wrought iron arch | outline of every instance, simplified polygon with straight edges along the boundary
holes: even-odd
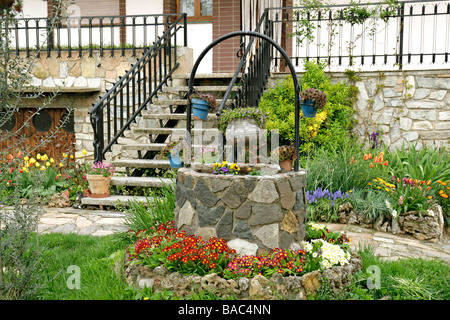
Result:
[[[300,110],[299,97],[300,89],[296,73],[293,65],[284,49],[276,42],[271,38],[266,35],[252,31],[236,31],[224,35],[216,39],[207,46],[198,57],[193,67],[188,84],[188,97],[193,91],[193,84],[198,67],[205,55],[216,45],[230,38],[238,36],[240,37],[247,36],[260,38],[267,41],[277,49],[286,61],[286,63],[290,70],[294,84],[295,92],[295,138],[294,145],[298,154],[299,146],[299,114]],[[236,81],[239,72],[236,72],[227,91],[226,92],[216,116],[219,116],[226,102],[230,93],[232,84]],[[192,104],[188,102],[187,111],[187,128],[189,143],[190,146],[192,109]],[[299,158],[298,155],[294,163],[294,171],[298,172],[299,166]],[[241,70],[242,66],[243,60],[242,59],[237,70]]]

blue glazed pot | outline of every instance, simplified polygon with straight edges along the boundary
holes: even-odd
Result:
[[[170,155],[168,156],[170,163],[171,167],[174,168],[179,168],[183,167],[184,164],[179,155],[179,154]]]
[[[198,118],[202,120],[206,120],[209,112],[210,106],[209,102],[203,100],[195,99],[191,99],[191,101],[193,109],[193,116]]]
[[[302,112],[304,117],[312,118],[316,116],[317,110],[314,103],[310,100],[309,99],[305,102],[301,102],[300,105],[301,103]]]

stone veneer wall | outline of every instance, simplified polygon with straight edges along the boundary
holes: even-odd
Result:
[[[129,263],[129,260],[125,257],[124,273],[129,285],[134,285],[141,289],[151,288],[156,292],[170,290],[178,297],[183,298],[203,292],[213,293],[218,297],[226,299],[267,300],[283,299],[296,300],[306,300],[308,295],[320,288],[322,282],[325,278],[334,292],[338,293],[350,285],[356,272],[362,270],[362,259],[358,254],[353,254],[346,266],[336,266],[329,269],[315,271],[299,276],[283,276],[276,272],[269,278],[259,275],[252,278],[241,277],[236,279],[225,279],[214,273],[203,276],[195,275],[184,275],[176,272],[170,273],[163,265],[153,269],[142,265]]]
[[[180,168],[178,172],[176,186],[176,200],[175,217],[176,227],[180,230],[185,230],[187,234],[193,234],[208,239],[212,237],[220,237],[225,239],[230,247],[234,248],[240,254],[254,254],[267,251],[273,248],[289,249],[294,243],[298,243],[304,240],[305,234],[306,204],[305,199],[306,176],[305,171],[293,172],[259,176],[247,175],[214,175],[210,173],[200,173],[189,168]]]
[[[401,147],[403,143],[411,142],[420,145],[429,144],[450,146],[450,69],[445,70],[365,72],[355,72],[357,78],[354,83],[359,90],[355,104],[355,117],[357,121],[355,128],[355,133],[362,138],[367,139],[368,135],[374,132],[383,133],[380,137],[386,145],[392,148]],[[334,81],[348,81],[348,77],[344,73],[328,73]],[[268,85],[273,86],[274,80],[284,75],[276,75]]]

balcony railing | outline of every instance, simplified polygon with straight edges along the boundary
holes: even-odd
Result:
[[[91,57],[94,50],[98,50],[101,56],[106,54],[113,56],[118,53],[124,55],[126,50],[132,50],[134,57],[137,49],[144,49],[150,47],[180,15],[168,14],[153,14],[151,15],[104,16],[92,16],[64,18],[55,19],[49,18],[20,18],[12,28],[10,42],[11,51],[18,55],[24,51],[27,57],[36,52],[45,52],[49,58],[51,53],[56,51],[59,58],[63,51],[68,52],[68,56],[76,55],[80,57],[87,51]]]
[[[441,68],[450,65],[450,1],[402,1],[392,5],[384,3],[364,3],[356,5],[331,5],[318,8],[292,7],[268,9],[274,28],[284,28],[286,36],[283,46],[287,49],[292,61],[299,71],[303,68],[303,60],[325,60],[333,71],[343,70],[351,66],[365,70],[383,70]],[[275,57],[275,66],[279,66],[281,58]]]

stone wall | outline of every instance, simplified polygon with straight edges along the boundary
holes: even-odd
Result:
[[[260,275],[250,278],[225,279],[214,273],[203,276],[195,275],[185,275],[178,273],[171,273],[163,266],[157,267],[153,269],[142,265],[129,263],[126,256],[124,272],[129,285],[134,285],[141,289],[148,288],[153,288],[154,292],[158,292],[168,290],[173,292],[177,297],[185,298],[190,295],[202,293],[212,293],[216,296],[225,299],[272,300],[278,299],[301,300],[306,300],[308,295],[320,288],[322,282],[325,278],[334,292],[338,292],[352,284],[353,275],[358,271],[362,270],[362,262],[361,257],[353,253],[348,265],[342,266],[336,266],[330,269],[314,271],[300,276],[286,276],[276,273],[269,278]]]
[[[411,142],[420,145],[429,144],[450,146],[450,70],[433,70],[425,71],[356,72],[354,83],[359,90],[355,106],[357,123],[355,127],[355,133],[362,138],[367,138],[370,133],[377,132],[382,133],[381,138],[387,146],[392,148],[401,147],[403,143]],[[328,73],[334,81],[349,81],[348,77],[342,73]],[[274,86],[274,80],[284,75],[276,75],[268,85]]]
[[[306,176],[304,171],[257,176],[249,175],[214,175],[210,173],[200,173],[189,168],[180,168],[178,172],[176,187],[176,197],[175,220],[177,229],[208,239],[212,236],[223,238],[227,241],[229,246],[236,250],[239,254],[253,254],[267,251],[273,248],[289,249],[293,243],[298,243],[304,240],[305,234],[306,205],[305,198]]]

